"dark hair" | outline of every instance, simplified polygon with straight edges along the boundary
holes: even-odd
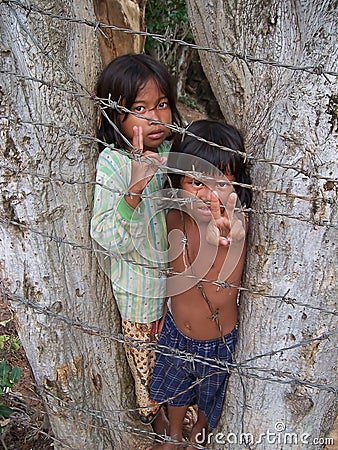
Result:
[[[171,76],[165,66],[155,59],[148,55],[142,54],[134,54],[130,53],[118,57],[111,61],[102,72],[98,79],[96,86],[96,94],[98,98],[107,99],[117,102],[130,109],[134,102],[140,89],[151,79],[155,81],[159,89],[168,99],[172,114],[173,122],[181,126],[182,124],[181,117],[176,105],[176,90]],[[113,127],[105,116],[100,113],[100,119],[97,131],[97,138],[109,144],[114,143],[120,148],[124,148],[125,144],[118,132]],[[116,109],[110,108],[105,110],[110,120],[118,126],[119,122],[119,114]],[[123,121],[129,115],[126,112]],[[104,147],[101,143],[100,148]]]
[[[251,184],[251,182],[243,156],[244,150],[244,146],[242,138],[238,130],[234,127],[225,123],[207,119],[209,120],[198,120],[189,125],[187,129],[192,134],[205,140],[230,149],[236,152],[228,151],[201,141],[192,136],[176,134],[168,158],[167,165],[171,168],[187,171],[195,171],[212,175],[216,175],[219,170],[224,174],[231,173],[235,178],[236,183]],[[234,185],[235,190],[242,205],[249,207],[251,203],[252,195],[250,188]],[[178,173],[170,173],[170,168],[168,175],[170,181],[170,185],[174,188],[180,188],[183,175]]]

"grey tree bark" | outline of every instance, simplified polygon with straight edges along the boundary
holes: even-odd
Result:
[[[236,355],[239,367],[234,370],[229,384],[224,412],[218,430],[219,444],[229,440],[230,449],[245,448],[245,439],[250,449],[268,449],[272,448],[295,449],[322,448],[337,414],[336,383],[337,313],[333,313],[338,295],[337,280],[337,77],[337,6],[335,1],[220,1],[186,0],[196,43],[201,46],[226,51],[230,55],[200,51],[201,62],[226,120],[242,130],[251,164],[251,176],[255,187],[253,211],[250,215],[250,235],[246,271],[240,304],[241,330]],[[215,434],[210,440],[217,449]]]
[[[34,375],[36,384],[45,403],[57,448],[88,449],[123,449],[127,444],[136,449],[140,439],[133,434],[135,423],[133,415],[124,411],[133,406],[133,390],[122,347],[116,339],[119,328],[119,317],[111,291],[110,283],[99,266],[89,238],[89,227],[97,151],[93,138],[95,134],[95,113],[91,97],[101,65],[97,36],[94,32],[95,16],[90,0],[68,0],[52,2],[37,2],[29,7],[28,2],[4,2],[0,5],[1,23],[1,173],[1,244],[0,258],[1,294],[8,296],[16,313],[17,328]],[[130,26],[129,2],[119,4],[125,27]],[[140,51],[140,41],[129,42],[129,51]],[[120,52],[119,41],[113,49]],[[138,21],[141,14],[138,8]]]

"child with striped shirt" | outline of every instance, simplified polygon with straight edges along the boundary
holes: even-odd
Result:
[[[151,57],[144,54],[127,54],[116,58],[104,69],[97,83],[97,96],[104,102],[99,115],[98,138],[101,142],[101,152],[98,158],[93,210],[91,224],[91,235],[95,242],[108,251],[111,257],[110,274],[113,291],[122,320],[122,330],[125,340],[126,355],[134,379],[136,396],[141,420],[145,423],[152,423],[155,431],[164,432],[165,415],[157,406],[152,407],[148,391],[155,358],[154,353],[145,345],[153,340],[157,324],[163,313],[166,279],[160,276],[160,270],[166,267],[166,252],[167,248],[165,214],[152,198],[163,188],[163,175],[159,168],[165,161],[169,148],[170,129],[163,124],[182,123],[176,104],[175,92],[170,75],[164,66]],[[115,108],[109,106],[107,99],[116,103]],[[132,344],[135,340],[145,343],[137,346]],[[117,103],[131,112],[118,108]]]

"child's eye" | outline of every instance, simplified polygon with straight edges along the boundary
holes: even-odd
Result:
[[[191,182],[192,185],[198,187],[202,187],[203,185],[204,184],[200,181],[195,179],[194,178]]]
[[[218,181],[217,183],[217,187],[219,188],[223,188],[228,186],[231,184],[227,181]]]
[[[168,101],[161,101],[158,105],[158,109],[165,109],[169,108],[169,104]]]
[[[134,111],[141,114],[145,112],[145,107],[141,105],[137,105],[139,106],[134,106],[132,107],[132,111]]]

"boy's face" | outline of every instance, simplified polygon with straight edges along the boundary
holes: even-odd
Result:
[[[235,181],[235,177],[231,174],[220,176],[213,176],[205,175],[211,179],[208,179],[201,181],[188,176],[183,176],[181,180],[181,188],[184,192],[181,193],[186,197],[191,197],[199,200],[192,201],[191,205],[186,206],[188,213],[200,222],[208,222],[211,220],[212,216],[210,209],[210,200],[212,191],[215,191],[218,195],[221,208],[221,214],[224,210],[223,205],[226,205],[228,197],[234,190],[233,185],[228,183]]]
[[[171,109],[169,105],[168,99],[158,88],[154,80],[150,79],[139,91],[136,97],[135,101],[130,110],[147,118],[165,123],[171,124],[172,118]],[[163,125],[154,123],[150,120],[146,120],[142,118],[134,116],[133,114],[128,114],[127,118],[123,121],[124,113],[121,113],[121,130],[125,137],[131,142],[133,138],[133,126],[141,126],[143,131],[143,140],[144,150],[157,151],[157,147],[161,144],[170,133],[169,129]]]

